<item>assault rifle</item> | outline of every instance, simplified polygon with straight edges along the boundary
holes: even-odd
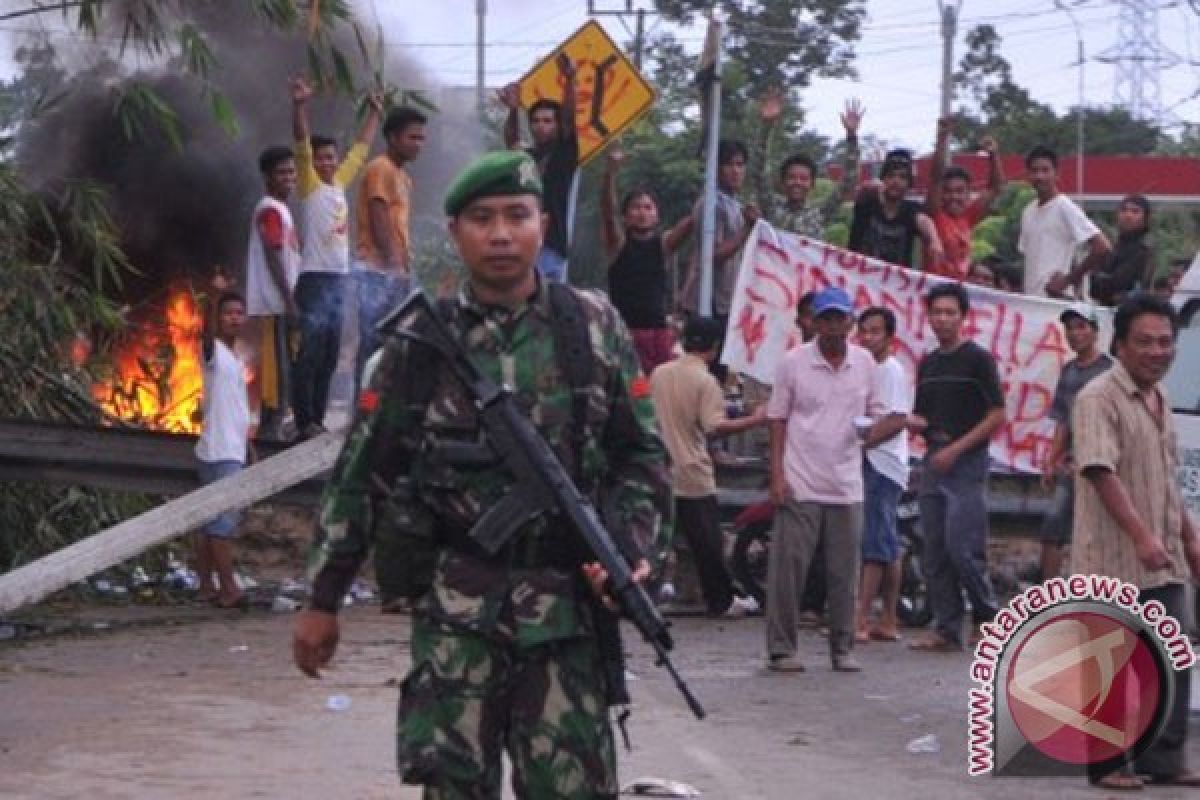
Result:
[[[641,585],[632,579],[631,568],[589,500],[582,495],[550,447],[518,407],[509,388],[495,383],[475,366],[436,306],[419,290],[378,326],[388,334],[402,336],[433,349],[472,396],[485,440],[483,447],[512,474],[514,485],[506,497],[483,514],[468,534],[488,555],[495,555],[522,527],[542,515],[556,512],[581,539],[608,576],[608,591],[657,655],[657,663],[666,669],[696,718],[703,719],[706,713],[668,657],[674,645],[667,624]],[[413,329],[397,324],[416,313]]]

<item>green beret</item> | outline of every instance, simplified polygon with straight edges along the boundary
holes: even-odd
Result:
[[[492,151],[480,157],[463,169],[451,183],[444,200],[444,209],[447,216],[457,216],[469,203],[478,198],[506,195],[532,194],[540,197],[544,189],[536,163],[527,153],[517,150]]]

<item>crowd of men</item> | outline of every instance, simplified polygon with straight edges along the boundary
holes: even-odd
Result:
[[[666,263],[699,229],[700,208],[664,231],[653,190],[637,186],[618,199],[622,151],[609,151],[601,198],[603,241],[609,263],[607,296],[568,287],[570,182],[578,161],[572,62],[558,58],[565,96],[537,101],[526,114],[534,146],[520,150],[517,89],[502,90],[509,152],[489,154],[466,169],[449,188],[443,208],[467,273],[464,289],[441,307],[480,366],[506,382],[586,494],[608,490],[609,519],[639,582],[650,578],[666,518],[691,549],[708,613],[738,617],[760,609],[730,578],[717,506],[711,439],[758,428],[769,431],[769,491],[776,513],[767,577],[764,668],[775,673],[803,672],[798,652],[799,610],[819,561],[832,669],[859,672],[856,644],[899,641],[897,503],[910,478],[909,436],[923,440],[918,491],[934,627],[909,645],[926,652],[959,652],[999,610],[987,565],[989,442],[1005,421],[1005,404],[994,356],[963,334],[971,300],[963,282],[1020,286],[1025,293],[1065,297],[1088,280],[1093,301],[1117,306],[1113,358],[1097,349],[1098,318],[1092,304],[1073,305],[1061,318],[1076,357],[1064,366],[1052,412],[1057,431],[1043,473],[1061,486],[1045,529],[1044,576],[1062,570],[1062,551],[1075,529],[1071,567],[1125,578],[1181,616],[1187,572],[1200,577],[1200,541],[1172,479],[1171,414],[1159,383],[1172,358],[1176,315],[1161,296],[1146,235],[1150,205],[1136,194],[1120,203],[1116,248],[1057,187],[1055,153],[1036,147],[1025,160],[1037,196],[1021,214],[1022,279],[970,259],[970,234],[1005,185],[993,139],[981,142],[991,164],[986,191],[972,199],[968,174],[943,164],[952,126],[939,123],[933,182],[924,205],[912,201],[913,159],[905,150],[887,154],[877,181],[856,187],[861,105],[846,105],[844,178],[827,203],[809,204],[818,169],[807,155],[790,155],[779,166],[777,199],[767,177],[765,155],[782,105],[777,94],[764,98],[754,157],[740,141],[719,142],[712,310],[699,308],[699,247],[693,246],[674,317]],[[605,713],[615,687],[597,666],[606,576],[573,548],[555,544],[553,524],[532,519],[499,563],[471,539],[474,523],[505,494],[509,480],[497,464],[460,465],[429,442],[473,431],[472,408],[406,345],[379,337],[378,322],[411,291],[410,164],[420,154],[426,119],[414,109],[396,109],[382,119],[386,153],[365,161],[382,110],[377,98],[356,142],[343,159],[335,141],[310,134],[306,111],[312,90],[300,79],[292,84],[295,146],[268,148],[260,160],[266,193],[254,211],[244,301],[222,277],[205,336],[205,427],[198,452],[208,481],[228,475],[244,463],[249,415],[232,347],[246,315],[259,326],[261,428],[281,437],[288,404],[302,438],[322,434],[349,281],[358,291],[357,416],[324,502],[316,551],[312,607],[296,624],[296,663],[314,676],[337,646],[336,609],[373,542],[378,570],[399,563],[408,571],[397,592],[416,605],[410,674],[401,699],[398,750],[403,778],[446,798],[499,782],[499,750],[509,749],[518,787],[530,796],[614,796],[615,752]],[[772,387],[759,387],[746,417],[728,416],[719,357],[744,244],[760,215],[779,229],[816,237],[851,199],[850,250],[945,277],[924,299],[936,344],[911,377],[892,354],[897,320],[887,308],[856,309],[836,286],[805,295],[796,313],[804,341],[781,358]],[[1136,764],[1094,779],[1117,789],[1143,780],[1200,785],[1185,764],[1187,685],[1179,687],[1167,732]],[[197,544],[203,591],[228,607],[241,599],[227,583],[233,519],[208,525]],[[589,336],[582,379],[563,356],[564,343]],[[346,191],[361,169],[352,236]],[[749,166],[759,202],[739,199]],[[294,193],[302,215],[298,225],[286,204]],[[580,598],[580,580],[603,604]]]

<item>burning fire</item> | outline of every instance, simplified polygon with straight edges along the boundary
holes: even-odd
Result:
[[[200,426],[199,411],[203,385],[201,342],[203,318],[188,284],[174,284],[167,289],[165,302],[160,306],[148,306],[132,321],[127,338],[117,344],[111,356],[113,372],[109,382],[94,385],[93,394],[104,409],[115,416],[142,427],[179,433],[197,433]]]

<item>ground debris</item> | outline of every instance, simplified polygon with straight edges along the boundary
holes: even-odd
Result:
[[[628,784],[621,789],[621,794],[649,797],[678,798],[698,798],[702,796],[701,792],[693,786],[679,781],[649,777],[642,777]]]

